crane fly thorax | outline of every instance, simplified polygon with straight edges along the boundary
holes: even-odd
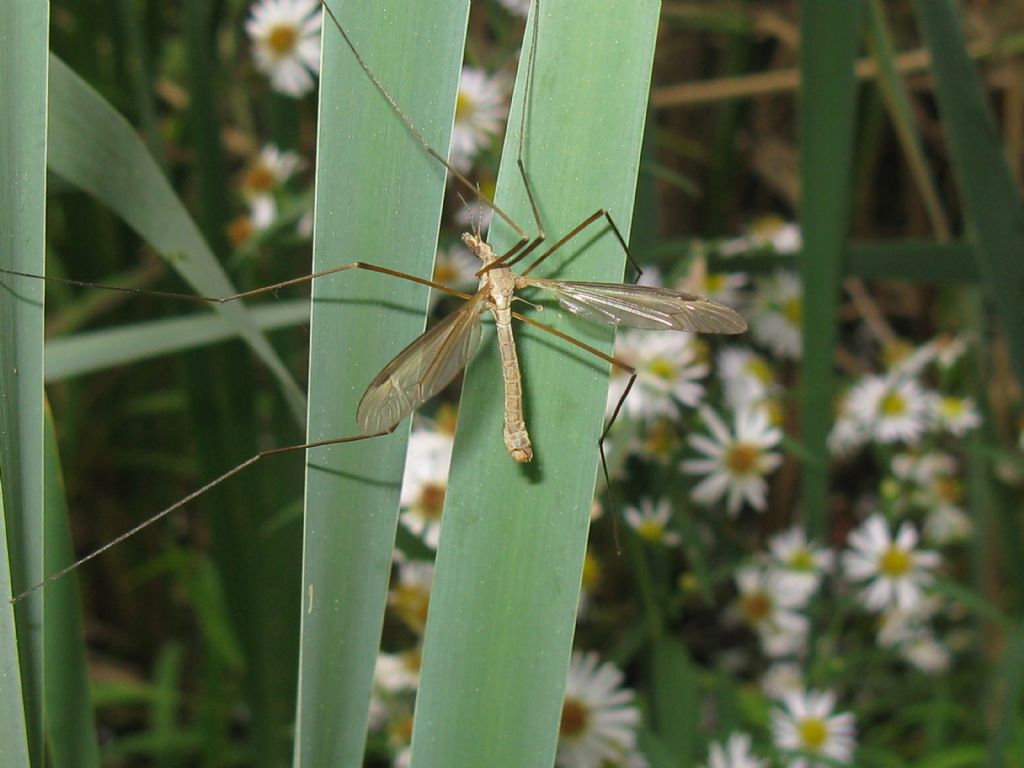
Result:
[[[497,309],[509,309],[516,286],[516,276],[508,268],[498,267],[483,273],[480,278],[480,289],[486,292],[489,303]],[[464,243],[481,261],[485,268],[499,259],[492,248],[476,233],[463,233],[462,238]]]

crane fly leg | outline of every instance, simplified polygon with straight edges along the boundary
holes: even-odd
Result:
[[[620,369],[630,377],[628,382],[601,434],[598,441],[598,445],[602,468],[608,490],[613,513],[616,509],[613,495],[611,491],[611,485],[604,446],[604,442],[637,378],[637,372],[635,368],[615,357],[602,352],[587,344],[546,324],[534,320],[517,312],[512,312],[513,317],[527,324],[548,332],[580,348]]]
[[[97,557],[211,490],[225,481],[265,458],[276,455],[381,437],[392,433],[396,427],[370,435],[360,435],[322,440],[263,450],[250,457],[171,505],[153,515],[89,554],[77,560],[10,599],[11,604],[19,602],[34,592],[63,577],[75,569]]]
[[[611,215],[606,209],[599,209],[586,218],[542,254],[522,272],[522,276],[526,276],[538,266],[549,256],[582,231],[602,218],[606,220],[625,254],[630,264],[637,273],[637,280],[642,274],[642,270],[633,257],[621,232]]]
[[[200,295],[107,285],[90,281],[81,281],[62,277],[38,275],[0,268],[0,273],[82,287],[132,294],[213,304],[223,304],[272,292],[333,274],[353,269],[361,269],[388,275],[430,287],[463,299],[471,298],[469,294],[456,290],[437,282],[388,268],[364,262],[354,262],[349,264],[339,266],[224,297],[212,297]]]

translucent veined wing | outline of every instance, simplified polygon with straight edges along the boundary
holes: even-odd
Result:
[[[361,399],[357,409],[357,423],[364,434],[373,434],[390,429],[445,387],[468,362],[478,347],[481,334],[481,313],[484,309],[483,294],[478,293],[466,302],[462,307],[416,339],[383,368],[371,383]]]
[[[628,326],[646,329],[673,330],[701,333],[735,334],[744,332],[748,328],[745,319],[731,308],[701,296],[683,293],[667,289],[637,285],[610,283],[559,281],[535,278],[520,278],[517,285],[544,289],[554,293],[563,307],[569,311],[594,322]]]

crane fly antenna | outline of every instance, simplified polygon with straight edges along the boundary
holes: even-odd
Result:
[[[375,434],[353,436],[323,440],[269,449],[261,451],[240,463],[178,501],[153,515],[87,555],[77,560],[10,599],[10,604],[18,603],[36,591],[62,578],[79,567],[104,553],[216,487],[225,481],[267,457],[304,450],[359,441],[384,436],[392,433],[397,425]]]

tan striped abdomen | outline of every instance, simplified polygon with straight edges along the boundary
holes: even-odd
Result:
[[[521,377],[511,324],[512,320],[510,308],[492,308],[496,322],[496,329],[503,374],[505,395],[504,416],[504,440],[507,452],[518,462],[523,463],[531,461],[533,457],[532,447],[523,416]]]

